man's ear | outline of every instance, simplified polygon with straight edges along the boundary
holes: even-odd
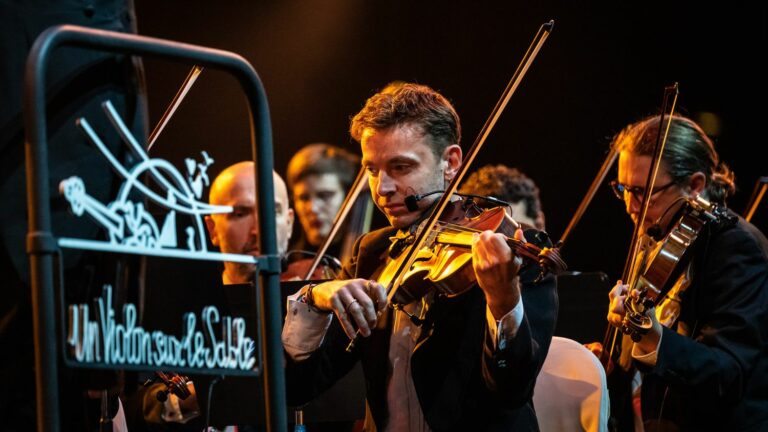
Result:
[[[695,196],[699,195],[703,192],[706,187],[707,180],[706,175],[702,172],[694,172],[690,177],[688,181],[688,185],[689,193]]]
[[[219,240],[215,228],[215,222],[211,216],[205,216],[204,220],[211,242],[215,246],[219,247]]]
[[[456,144],[452,144],[445,148],[443,152],[442,159],[443,164],[445,167],[443,174],[446,181],[450,182],[457,174],[462,164],[463,156],[462,151],[460,146]]]
[[[292,208],[288,208],[286,218],[286,222],[288,226],[287,228],[288,230],[288,236],[287,240],[290,241],[293,229],[294,220],[295,216],[294,210]]]

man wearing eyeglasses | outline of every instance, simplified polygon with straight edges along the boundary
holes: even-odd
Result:
[[[610,185],[616,197],[626,203],[627,199],[632,203],[638,204],[633,207],[628,207],[628,212],[634,223],[637,224],[644,194],[645,194],[645,187],[639,186],[631,186],[627,184],[621,183],[617,180],[612,180]],[[653,188],[650,195],[651,203],[665,191],[676,184],[674,180],[667,180],[664,184]],[[626,155],[624,159],[624,164],[630,164],[637,161],[632,160],[630,155]],[[646,221],[654,221],[659,218],[654,218],[646,217]],[[649,166],[645,170],[650,170],[650,159],[647,160]],[[653,208],[661,208],[661,205],[654,205]],[[625,168],[625,172],[631,171],[631,169]],[[658,176],[656,182],[660,182]],[[670,176],[665,173],[668,178]],[[647,228],[646,224],[643,228]],[[644,166],[644,160],[642,160]]]
[[[731,213],[734,223],[701,231],[692,251],[693,257],[677,282],[648,314],[651,321],[650,331],[635,342],[626,336],[623,341],[621,367],[614,375],[638,369],[632,384],[635,430],[766,430],[768,426],[768,253],[768,241],[755,227]],[[652,117],[630,125],[617,135],[612,144],[619,153],[618,179],[611,184],[614,192],[625,204],[627,212],[635,224],[640,224],[641,234],[667,235],[674,222],[674,216],[686,200],[699,196],[723,206],[727,197],[734,192],[734,175],[719,159],[712,142],[697,124],[687,118],[675,116],[672,121],[645,219],[640,221],[645,184],[652,166],[652,155],[659,129],[660,118]],[[638,293],[620,280],[611,292],[608,321],[619,328],[625,315],[625,299]],[[632,429],[633,416],[628,416],[620,429]]]

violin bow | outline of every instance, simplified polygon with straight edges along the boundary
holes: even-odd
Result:
[[[743,216],[746,221],[750,222],[758,206],[762,200],[768,188],[768,176],[763,176],[758,179],[756,183],[748,204],[745,211]]]
[[[650,200],[660,165],[674,113],[680,87],[676,81],[673,85],[664,87],[663,99],[660,116],[660,124],[652,157],[652,166],[646,182],[640,216],[634,227],[629,250],[622,275],[622,281],[631,287],[634,283],[629,279],[633,279],[636,274],[637,257],[640,247],[641,228],[647,216]],[[618,333],[618,329],[609,324],[605,337],[603,347],[611,338],[610,349],[607,354],[607,359],[611,358],[615,349]],[[666,113],[670,97],[672,98],[671,108],[669,114]],[[664,122],[664,115],[668,116],[663,130],[661,126]]]
[[[147,151],[151,150],[156,140],[174,114],[177,109],[188,93],[203,70],[203,67],[198,65],[194,65],[188,74],[175,96],[148,138]]]
[[[627,282],[635,272],[636,257],[640,236],[641,238],[641,228],[647,216],[650,200],[656,180],[666,142],[673,117],[677,100],[679,94],[678,83],[675,83],[671,86],[665,87],[662,108],[660,116],[660,125],[664,124],[664,118],[669,98],[672,97],[672,102],[670,111],[662,134],[662,127],[660,126],[658,132],[652,158],[652,167],[646,182],[640,216],[638,222],[634,228],[630,247],[630,251],[625,262],[622,281]]]
[[[392,302],[407,270],[411,268],[417,256],[417,252],[423,247],[442,213],[449,203],[461,180],[467,173],[472,162],[483,145],[515,91],[519,86],[553,28],[554,19],[540,26],[532,42],[486,122],[469,150],[457,174],[451,181],[433,208],[432,212],[416,235],[413,244],[407,249],[405,258],[397,269],[387,289],[388,293],[387,302],[391,307],[396,307]],[[346,349],[349,353],[353,349],[360,334],[359,330],[352,339]]]
[[[608,172],[612,167],[617,159],[618,153],[614,148],[611,148],[595,178],[594,179],[565,230],[556,245],[557,248],[561,250],[570,234],[574,228],[578,223],[589,205],[593,199],[597,190],[604,181]]]
[[[388,291],[387,300],[390,304],[401,283],[406,272],[413,264],[417,256],[417,252],[423,247],[438,219],[450,201],[453,194],[457,189],[459,183],[467,173],[470,166],[492,130],[512,96],[520,84],[552,30],[554,25],[554,19],[541,25],[523,58],[497,103],[466,156],[458,172],[440,198],[434,208],[430,216],[424,223],[423,227],[416,236],[414,242],[408,250],[406,257],[395,273]]]

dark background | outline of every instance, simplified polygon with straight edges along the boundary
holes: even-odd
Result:
[[[455,104],[463,123],[465,149],[471,144],[541,24],[554,18],[554,30],[476,161],[476,167],[497,162],[519,167],[539,184],[549,233],[559,238],[605,157],[610,138],[626,124],[658,111],[664,86],[680,82],[678,111],[699,120],[714,137],[721,157],[735,170],[739,189],[730,206],[741,214],[758,177],[768,175],[768,167],[760,153],[765,151],[766,48],[766,4],[760,3],[719,2],[713,6],[697,2],[607,2],[540,1],[468,2],[381,0],[329,0],[226,2],[154,1],[136,0],[139,34],[230,50],[243,55],[258,71],[269,97],[275,148],[275,170],[284,175],[288,160],[297,149],[310,142],[327,141],[359,153],[358,145],[347,136],[348,120],[373,93],[392,80],[417,81],[439,90]],[[199,151],[206,149],[217,162],[209,170],[212,179],[226,165],[250,157],[244,100],[234,80],[214,71],[205,71],[151,153],[181,164],[183,157],[199,157]],[[611,279],[619,278],[631,232],[629,218],[604,184],[563,251],[572,270],[605,271]],[[155,124],[185,76],[190,66],[146,61],[151,124]],[[768,226],[768,204],[762,204],[754,221],[764,232]]]

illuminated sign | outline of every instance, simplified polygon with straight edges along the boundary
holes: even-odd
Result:
[[[59,182],[59,190],[69,204],[72,213],[78,217],[89,216],[106,231],[106,240],[100,240],[60,237],[57,244],[63,248],[197,260],[224,261],[258,264],[258,260],[250,255],[222,253],[207,250],[206,233],[203,218],[207,215],[232,212],[232,207],[212,205],[200,200],[210,181],[206,171],[215,161],[204,151],[199,160],[187,157],[183,174],[165,159],[151,158],[131,133],[110,102],[101,104],[111,122],[138,160],[131,169],[126,168],[110,151],[85,118],[79,118],[76,123],[123,180],[114,201],[102,202],[88,194],[87,186],[80,177],[73,176]],[[105,285],[102,296],[91,306],[86,303],[67,306],[68,325],[66,339],[68,357],[77,363],[154,368],[257,371],[255,341],[246,334],[246,320],[241,317],[222,315],[215,306],[207,306],[198,314],[188,312],[182,318],[182,333],[177,336],[139,326],[136,304],[125,304],[119,312],[114,309],[111,285]],[[157,217],[146,210],[145,201],[151,201],[165,212]],[[177,238],[177,232],[183,232],[184,238]]]

